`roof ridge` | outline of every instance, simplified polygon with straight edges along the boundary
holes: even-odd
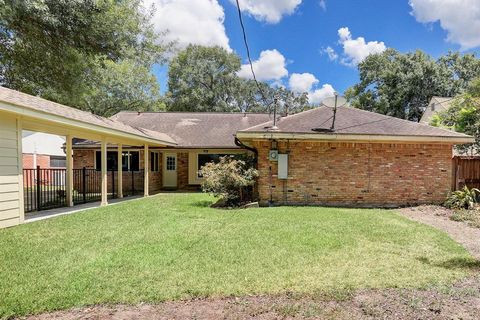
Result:
[[[320,108],[330,108],[324,105],[319,105],[321,106],[316,107],[297,113],[285,116],[286,117],[280,117],[280,119],[290,119],[298,115],[304,114],[311,111],[317,110]],[[273,121],[274,120],[270,120],[265,122],[246,128],[238,131],[246,131],[259,126],[264,125],[268,123]]]
[[[249,114],[258,115],[269,115],[272,113],[264,112],[215,112],[217,111],[208,112],[194,111],[196,112],[182,111],[140,111],[122,110],[112,116],[114,116],[121,113],[141,113],[139,114],[145,113],[166,114],[166,113],[175,114],[212,114],[233,115],[240,115],[244,114],[251,115]]]

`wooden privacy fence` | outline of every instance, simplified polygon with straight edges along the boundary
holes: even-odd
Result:
[[[458,190],[462,188],[466,185],[470,188],[480,188],[480,157],[463,157],[455,156],[453,159],[453,163],[452,170],[453,174],[452,181],[452,187],[454,190]]]

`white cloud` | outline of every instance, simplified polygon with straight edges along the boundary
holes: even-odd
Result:
[[[334,96],[335,91],[331,84],[324,84],[321,88],[317,89],[316,89],[308,94],[309,98],[309,102],[312,104],[318,104],[322,102],[325,98]]]
[[[324,49],[320,52],[325,53],[326,53],[331,61],[336,61],[338,59],[338,55],[332,47],[328,46],[328,47]]]
[[[461,44],[462,49],[476,48],[480,46],[480,0],[410,0],[409,3],[413,10],[412,14],[418,22],[425,23],[431,23],[439,21],[441,27],[448,32],[447,39],[449,42]]]
[[[302,0],[239,0],[241,10],[247,12],[260,21],[264,21],[268,23],[277,23],[281,20],[283,15],[289,15],[293,13],[297,7],[297,6],[301,4]],[[234,4],[236,5],[236,0],[229,0]]]
[[[261,52],[259,59],[253,62],[253,67],[257,80],[262,81],[278,80],[288,75],[288,71],[286,68],[286,59],[280,52],[275,49],[271,50],[265,50]],[[245,64],[241,66],[241,70],[238,72],[238,76],[244,78],[249,79],[253,78],[249,64]]]
[[[356,65],[365,59],[368,55],[382,52],[387,49],[384,43],[385,42],[373,41],[366,42],[364,38],[360,37],[353,39],[350,30],[346,27],[338,29],[339,41],[343,48],[343,52],[344,56],[341,62],[346,65],[352,66]]]
[[[333,96],[335,91],[333,87],[329,84],[325,84],[320,88],[314,88],[320,82],[313,74],[307,73],[297,74],[299,73],[293,73],[290,77],[289,82],[289,86],[292,91],[296,93],[300,93],[307,92],[308,94],[309,102],[312,104],[318,104],[324,100],[325,98]]]
[[[301,93],[310,91],[313,85],[317,84],[319,81],[313,74],[307,73],[298,74],[300,73],[294,73],[290,76],[289,81],[289,85],[290,89],[296,93]]]
[[[326,11],[326,0],[320,0],[319,4],[321,8],[325,11]]]
[[[179,49],[185,48],[188,44],[196,44],[208,46],[218,45],[230,51],[229,40],[225,32],[224,21],[225,17],[223,7],[215,0],[144,0],[144,6],[149,9],[153,4],[155,11],[152,21],[156,31],[161,32],[168,31],[166,38],[167,41],[176,41]]]

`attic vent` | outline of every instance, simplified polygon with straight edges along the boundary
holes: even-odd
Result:
[[[432,103],[431,107],[431,111],[435,111],[435,109],[436,103]]]

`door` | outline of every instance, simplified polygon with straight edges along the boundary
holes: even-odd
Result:
[[[177,155],[174,153],[165,153],[163,159],[163,185],[164,187],[173,188],[177,187]]]

